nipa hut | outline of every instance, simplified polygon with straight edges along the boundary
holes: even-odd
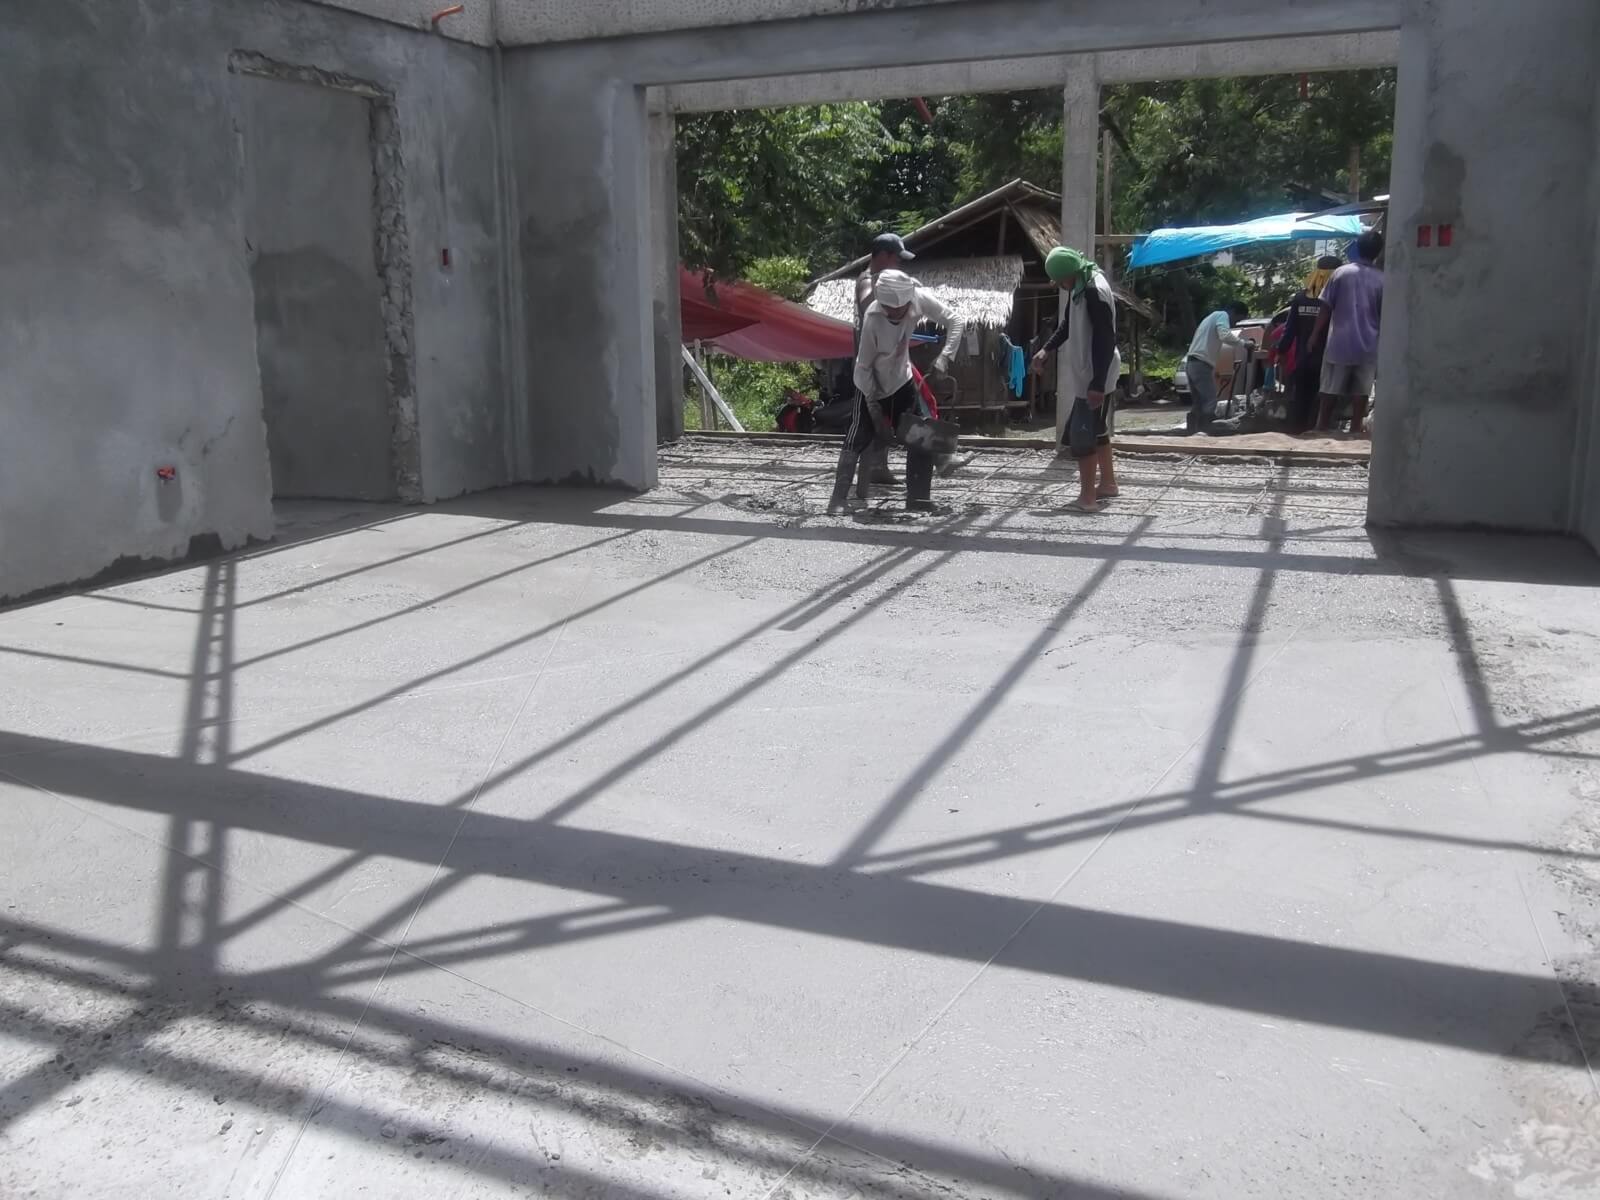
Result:
[[[927,224],[904,239],[916,257],[906,268],[927,288],[962,315],[968,325],[966,344],[957,356],[940,400],[944,408],[998,418],[1010,409],[1043,410],[1054,402],[1050,392],[1038,392],[1039,377],[1028,375],[1020,396],[1010,386],[1010,348],[1018,346],[1026,357],[1057,323],[1059,293],[1044,272],[1044,258],[1060,241],[1060,196],[1018,179]],[[813,283],[805,301],[815,311],[847,322],[855,319],[855,282],[870,260],[864,255]],[[1153,319],[1150,309],[1116,284],[1120,325],[1131,319]]]

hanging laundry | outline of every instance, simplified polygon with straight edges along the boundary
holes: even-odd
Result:
[[[1018,399],[1022,397],[1026,379],[1027,356],[1021,348],[1014,345],[1005,333],[1000,333],[996,339],[994,365],[998,370],[1005,384]]]
[[[1027,373],[1027,357],[1022,347],[1012,346],[1008,383],[1014,395],[1020,399],[1024,395]]]

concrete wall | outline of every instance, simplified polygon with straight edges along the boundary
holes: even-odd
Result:
[[[509,232],[520,280],[522,314],[517,331],[528,363],[525,402],[532,436],[531,479],[543,482],[575,481],[645,488],[655,485],[656,403],[648,131],[642,89],[617,80],[603,45],[507,52],[503,68],[514,202]]]
[[[441,36],[485,46],[495,43],[498,9],[506,0],[466,0],[462,12],[453,14],[435,23],[430,19],[443,9],[452,5],[447,0],[309,0],[309,2],[397,24],[413,30],[428,32],[436,31]]]
[[[373,254],[376,234],[369,100],[356,94],[308,84],[245,76],[240,81],[246,188],[246,233],[257,326],[257,350],[274,496],[388,499],[398,494],[391,453],[392,429],[379,275]]]
[[[1414,0],[1403,32],[1391,209],[1391,233],[1372,476],[1371,517],[1377,524],[1468,525],[1544,530],[1571,529],[1571,466],[1585,384],[1582,371],[1595,229],[1589,183],[1594,152],[1594,87],[1600,7],[1587,0],[1528,0],[1513,6],[1494,0]],[[1453,223],[1454,249],[1417,249],[1417,225]]]
[[[133,564],[271,535],[268,463],[255,344],[253,296],[244,243],[245,203],[239,123],[241,77],[229,72],[229,53],[242,49],[374,81],[395,94],[411,241],[418,416],[429,444],[421,488],[431,496],[505,481],[505,396],[497,348],[456,344],[460,327],[475,329],[494,347],[500,298],[496,241],[492,62],[486,52],[320,7],[269,0],[147,0],[140,4],[55,0],[10,7],[0,34],[0,241],[6,260],[0,299],[0,434],[11,451],[0,477],[0,597],[22,595]],[[450,238],[458,246],[454,271],[442,277],[436,256]],[[175,465],[177,480],[159,484],[156,469]]]
[[[1591,177],[1591,252],[1593,256],[1588,314],[1583,334],[1583,344],[1587,351],[1586,375],[1581,404],[1572,496],[1574,529],[1600,552],[1600,90],[1596,91],[1593,128],[1593,153]],[[1595,71],[1596,78],[1600,81],[1600,71]]]

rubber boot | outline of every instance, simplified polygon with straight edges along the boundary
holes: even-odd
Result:
[[[906,472],[906,511],[928,512],[935,509],[931,498],[931,489],[934,470],[934,457],[925,450],[908,450]]]
[[[837,515],[847,510],[851,483],[862,463],[861,457],[846,447],[841,453],[836,469],[836,474],[832,493],[827,511],[831,515]]]
[[[863,456],[869,465],[871,482],[888,486],[896,486],[900,481],[890,469],[888,463],[888,447],[879,439]]]

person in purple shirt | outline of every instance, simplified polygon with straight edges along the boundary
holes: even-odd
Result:
[[[1328,430],[1338,403],[1347,397],[1352,403],[1351,433],[1361,436],[1375,379],[1384,284],[1383,272],[1376,264],[1384,249],[1383,237],[1375,231],[1367,231],[1357,239],[1350,262],[1333,273],[1320,296],[1323,306],[1311,343],[1312,352],[1323,350],[1317,430]]]

